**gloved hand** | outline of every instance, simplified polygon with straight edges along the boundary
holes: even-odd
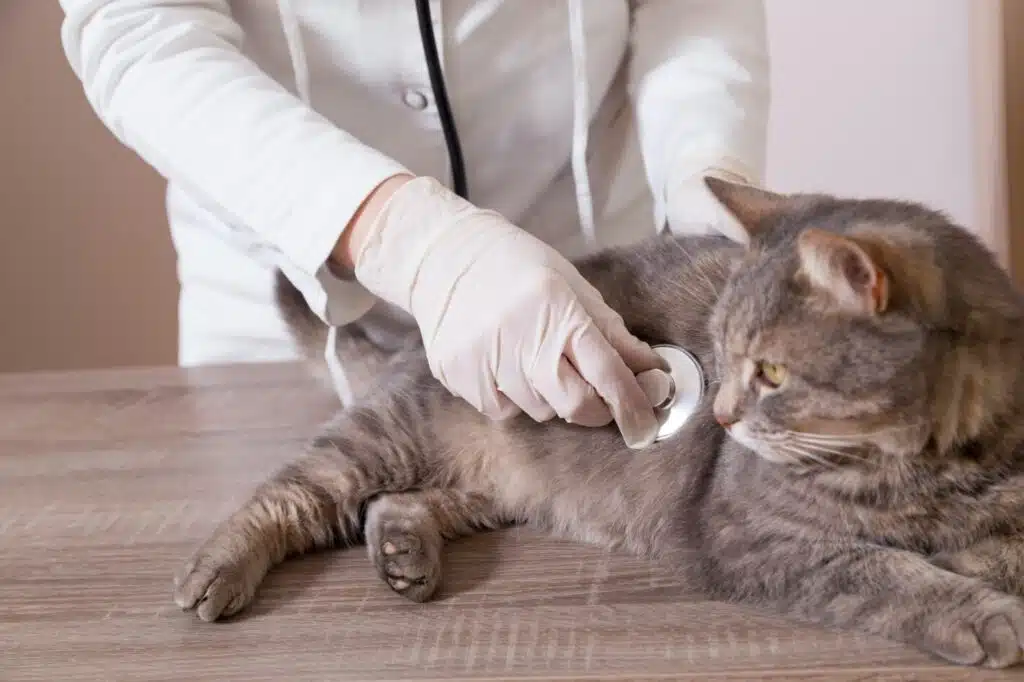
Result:
[[[494,212],[478,209],[431,178],[419,177],[401,186],[383,207],[354,256],[355,276],[369,291],[412,314],[421,332],[432,373],[452,392],[492,419],[503,419],[523,411],[539,422],[559,416],[570,422],[588,426],[602,426],[614,419],[629,447],[643,447],[653,441],[658,425],[652,408],[634,374],[664,365],[657,353],[629,333],[620,316],[608,307],[597,292],[560,253]]]

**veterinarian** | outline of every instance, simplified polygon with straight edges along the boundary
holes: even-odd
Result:
[[[181,365],[289,359],[297,353],[274,306],[274,269],[280,268],[331,328],[366,319],[419,326],[433,372],[448,388],[494,419],[524,411],[538,421],[556,417],[594,426],[615,420],[630,446],[649,442],[658,426],[634,374],[658,363],[653,351],[635,338],[567,260],[601,247],[628,244],[667,228],[677,232],[731,232],[733,226],[701,184],[705,174],[759,184],[764,163],[769,73],[762,0],[570,0],[566,1],[432,0],[427,9],[434,42],[424,40],[423,9],[411,0],[193,0],[62,0],[65,53],[92,106],[111,132],[169,180],[167,206],[181,286],[179,355]],[[452,164],[425,50],[428,44],[438,53],[468,179],[465,200],[451,189]]]

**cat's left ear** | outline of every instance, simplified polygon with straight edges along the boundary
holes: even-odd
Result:
[[[813,287],[828,294],[842,308],[854,313],[874,315],[883,313],[888,306],[890,281],[888,276],[866,247],[854,239],[815,228],[807,228],[799,235],[797,243],[802,272]]]
[[[790,198],[785,195],[775,193],[750,185],[728,181],[708,174],[704,179],[706,187],[722,206],[737,220],[748,236],[753,236],[765,229],[790,205]]]

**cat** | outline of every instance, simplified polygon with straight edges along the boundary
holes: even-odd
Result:
[[[981,241],[940,213],[913,202],[840,198],[823,194],[783,194],[708,178],[707,187],[748,233],[746,244],[711,236],[660,237],[579,260],[579,269],[644,341],[680,345],[696,355],[708,375],[709,391],[680,433],[640,451],[627,449],[615,427],[587,428],[556,421],[539,424],[524,416],[492,423],[434,381],[419,343],[377,357],[374,381],[312,441],[308,453],[283,467],[201,545],[176,577],[174,599],[208,622],[237,613],[251,601],[267,571],[290,555],[365,542],[376,571],[393,591],[415,601],[429,600],[440,584],[444,541],[508,524],[526,524],[566,537],[662,561],[710,599],[729,600],[797,619],[892,638],[956,664],[1007,667],[1020,661],[1024,637],[1024,299]],[[286,283],[279,299],[298,339],[322,341],[315,321]]]

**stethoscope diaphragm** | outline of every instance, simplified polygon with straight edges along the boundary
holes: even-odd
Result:
[[[681,347],[668,344],[661,344],[651,347],[667,362],[668,371],[652,370],[638,374],[637,378],[654,408],[659,421],[659,429],[655,441],[660,441],[668,438],[678,432],[687,422],[699,405],[705,390],[705,376],[698,360],[693,354]]]

